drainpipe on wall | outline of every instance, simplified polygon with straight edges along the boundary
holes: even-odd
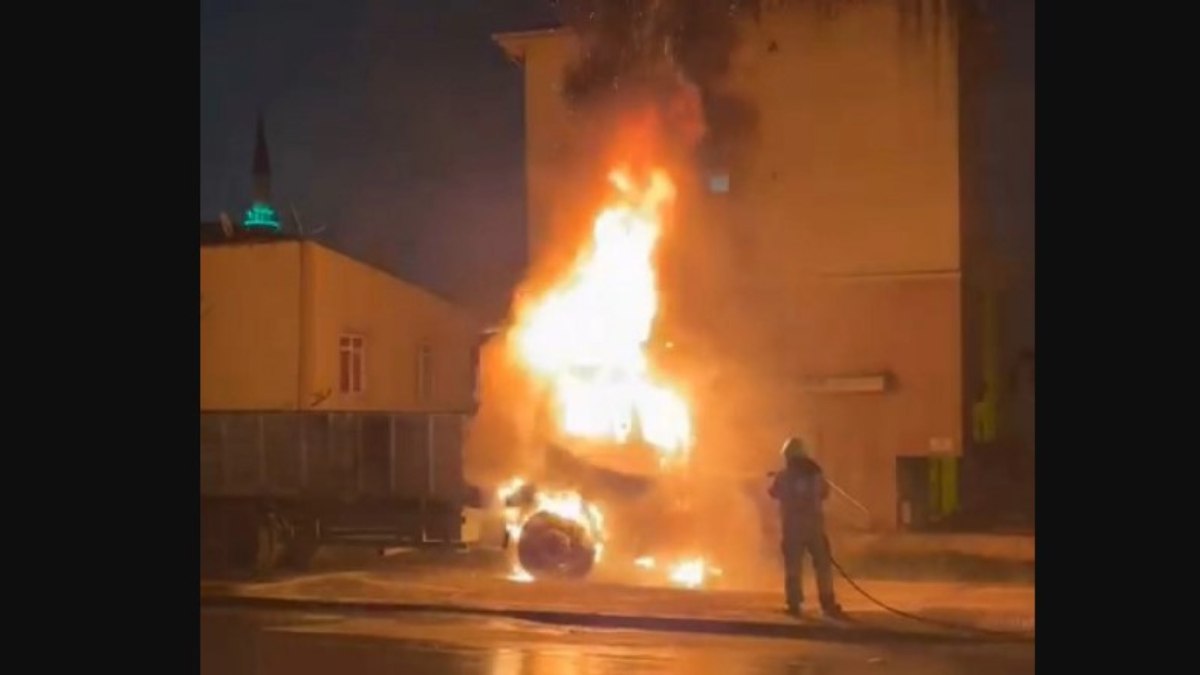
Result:
[[[982,297],[981,338],[981,371],[983,386],[982,394],[975,404],[973,424],[973,434],[975,442],[990,443],[996,439],[998,420],[999,376],[999,342],[996,292],[992,289],[986,289]]]
[[[301,237],[298,241],[298,319],[297,350],[297,410],[300,427],[300,457],[301,485],[305,488],[309,487],[308,451],[303,414],[306,408],[307,379],[306,366],[309,347],[306,305],[309,294],[307,268],[306,243]]]

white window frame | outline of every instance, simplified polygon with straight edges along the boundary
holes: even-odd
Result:
[[[366,378],[365,353],[365,335],[351,333],[344,333],[339,337],[338,348],[338,391],[343,394],[360,394],[365,392]],[[346,363],[349,370],[349,378],[343,378],[343,355],[348,356]],[[345,379],[349,380],[349,388],[344,387]],[[357,370],[355,367],[357,355]]]
[[[710,170],[707,175],[706,186],[708,193],[716,195],[725,195],[729,193],[731,188],[731,177],[729,171],[723,168]]]

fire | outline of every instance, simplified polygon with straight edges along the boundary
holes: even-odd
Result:
[[[578,442],[574,448],[600,447],[641,442],[653,449],[661,468],[688,462],[692,445],[692,414],[686,399],[654,367],[646,350],[659,312],[658,276],[655,267],[655,253],[676,198],[675,185],[663,169],[638,174],[622,166],[608,174],[613,194],[594,219],[590,238],[567,271],[543,293],[519,305],[509,335],[515,363],[547,391],[559,433]],[[605,537],[603,513],[575,492],[545,492],[529,487],[519,478],[500,488],[501,499],[522,505],[508,510],[509,540],[518,543],[513,579],[528,580],[535,574],[584,574],[602,555]],[[700,587],[711,572],[702,559],[672,565],[647,556],[636,560],[635,565],[683,586]],[[543,562],[541,555],[559,556],[561,567]],[[569,523],[554,524],[538,514],[550,514]]]
[[[550,492],[537,490],[532,492],[530,501],[522,505],[505,506],[505,527],[511,541],[519,545],[525,524],[536,515],[545,513],[578,524],[594,544],[593,563],[601,560],[605,535],[603,514],[597,505],[585,501],[579,493],[574,491],[562,491]],[[500,487],[496,493],[505,504],[527,486],[522,478],[514,478]],[[520,562],[514,559],[512,572],[508,579],[527,583],[535,578],[521,566]]]
[[[678,560],[673,563],[665,564],[665,579],[670,584],[692,589],[699,588],[705,585],[706,580],[710,577],[720,577],[723,573],[721,569],[712,566],[702,557],[692,557]],[[658,569],[658,561],[652,556],[643,556],[637,558],[633,561],[634,565],[644,570],[652,571]]]
[[[526,481],[520,477],[515,477],[506,483],[500,486],[497,491],[497,496],[502,503],[507,502],[510,498],[526,486]]]
[[[616,191],[613,200],[595,219],[590,244],[564,279],[521,314],[514,333],[519,354],[526,365],[549,384],[560,414],[559,425],[566,434],[583,439],[623,442],[629,440],[635,427],[664,460],[685,458],[691,439],[690,410],[681,395],[654,379],[644,349],[659,307],[653,253],[662,231],[665,211],[674,201],[676,188],[663,170],[652,171],[645,185],[638,185],[628,170],[617,169],[608,176]]]
[[[515,542],[519,540],[522,522],[520,516],[520,508],[508,505],[508,501],[518,493],[526,486],[526,481],[522,478],[516,477],[497,488],[497,496],[501,503],[506,505],[504,510],[505,514],[505,530],[509,539]]]
[[[603,518],[599,509],[596,505],[584,502],[580,494],[572,491],[553,493],[538,492],[535,496],[535,505],[533,512],[546,512],[583,525],[592,536],[598,541],[602,539],[603,529]]]
[[[520,583],[531,583],[535,579],[529,573],[522,569],[518,565],[514,569],[508,576],[507,579]]]
[[[670,568],[668,577],[672,583],[688,588],[698,588],[703,586],[707,576],[721,576],[722,572],[719,568],[710,567],[703,558],[692,558],[681,561]]]

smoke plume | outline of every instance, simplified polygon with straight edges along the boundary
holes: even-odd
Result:
[[[703,161],[725,163],[738,145],[752,138],[758,120],[753,105],[746,99],[729,92],[724,85],[738,40],[738,19],[757,10],[758,1],[742,0],[551,0],[564,24],[572,28],[580,40],[581,56],[567,68],[562,93],[574,108],[603,106],[614,100],[650,93],[676,101],[680,91],[687,91],[701,110],[703,142],[699,149]]]

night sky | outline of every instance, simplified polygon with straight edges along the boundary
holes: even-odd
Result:
[[[440,0],[436,2],[402,2],[394,0],[342,0],[308,3],[291,0],[201,0],[200,219],[214,221],[223,210],[238,220],[251,199],[251,165],[256,113],[263,111],[272,161],[274,206],[284,215],[294,206],[307,230],[326,227],[317,237],[352,255],[385,268],[475,308],[492,320],[500,315],[525,258],[522,73],[489,38],[494,32],[554,25],[545,0]]]

